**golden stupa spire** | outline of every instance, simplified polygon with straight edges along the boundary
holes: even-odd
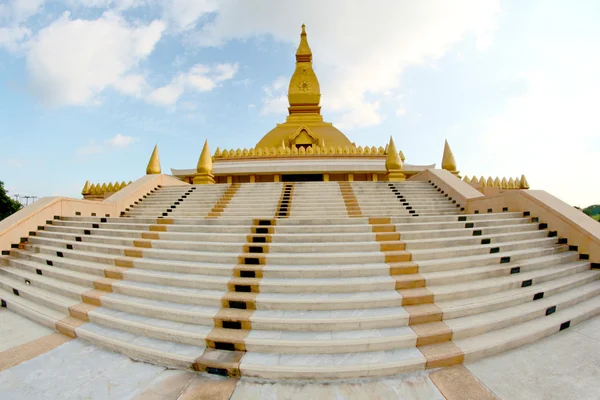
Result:
[[[456,171],[457,167],[455,159],[447,140],[445,140],[444,150],[443,154],[442,163],[442,168],[449,171]]]
[[[301,34],[300,43],[297,50],[296,54],[296,58],[297,62],[307,61],[308,62],[312,61],[312,52],[309,45],[307,40],[307,36],[305,28],[305,24],[302,24],[301,29],[302,29]]]
[[[385,165],[386,171],[397,170],[402,170],[402,162],[398,152],[397,151],[392,137],[390,135],[390,141],[387,150],[386,161]]]
[[[317,78],[312,66],[312,52],[308,44],[305,25],[302,25],[302,31],[300,37],[300,42],[296,54],[296,67],[291,79],[288,91],[289,109],[290,115],[295,114],[320,114],[320,86]]]
[[[197,166],[197,173],[204,173],[211,174],[213,169],[212,160],[207,139],[206,138],[199,160]]]
[[[146,174],[161,174],[161,169],[159,157],[158,152],[158,148],[156,144],[155,146],[150,159],[148,165],[147,164]]]

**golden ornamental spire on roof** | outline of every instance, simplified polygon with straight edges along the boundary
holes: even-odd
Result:
[[[529,189],[530,187],[526,178],[525,175],[522,175],[520,181],[520,189]]]
[[[90,182],[91,181],[87,180],[82,190],[81,194],[83,195],[90,194]]]
[[[445,144],[444,149],[442,161],[442,168],[449,171],[456,171],[457,167],[455,159],[447,140],[445,140]]]
[[[385,164],[386,170],[385,176],[387,181],[404,181],[406,177],[402,169],[402,162],[399,154],[396,148],[392,137],[390,135],[390,141],[387,148],[386,160]]]
[[[213,169],[212,160],[208,144],[208,140],[206,138],[199,160],[197,166],[197,173],[204,173],[211,174]]]
[[[155,146],[150,159],[148,165],[147,164],[146,174],[161,174],[161,169],[159,157],[158,152],[158,148],[156,144]]]
[[[289,115],[299,113],[301,114],[312,113],[320,114],[320,86],[317,78],[312,66],[312,52],[308,44],[306,31],[305,30],[305,25],[302,25],[302,31],[300,37],[300,42],[296,54],[296,66],[295,71],[291,79],[288,91],[289,109]]]
[[[400,158],[399,154],[396,149],[395,144],[392,137],[390,137],[390,141],[388,146],[385,166],[387,171],[396,170],[402,170],[402,162]]]

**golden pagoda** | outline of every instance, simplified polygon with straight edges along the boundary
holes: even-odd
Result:
[[[278,124],[258,141],[255,147],[250,149],[216,149],[212,157],[212,171],[200,171],[200,167],[191,169],[171,169],[173,175],[189,183],[236,183],[259,182],[301,181],[371,181],[402,180],[429,168],[434,168],[435,164],[418,166],[404,163],[404,154],[393,146],[358,146],[332,124],[323,120],[320,103],[321,94],[319,82],[313,67],[313,55],[307,39],[306,26],[302,25],[299,45],[295,54],[296,64],[288,88],[289,114],[284,122]],[[208,165],[205,152],[206,148],[205,144],[203,164]],[[198,173],[203,173],[204,178],[199,178]],[[388,150],[392,151],[396,154],[388,154]]]

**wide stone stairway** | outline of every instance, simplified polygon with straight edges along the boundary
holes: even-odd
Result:
[[[497,210],[470,215],[452,198],[428,182],[305,182],[159,187],[139,199],[118,218],[92,216],[56,217],[1,257],[0,294],[3,306],[63,333],[148,362],[224,375],[285,379],[329,379],[388,375],[474,360],[531,342],[587,319],[600,311],[600,271],[591,269],[590,262],[534,215]]]

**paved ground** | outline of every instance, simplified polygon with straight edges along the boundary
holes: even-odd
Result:
[[[585,400],[600,399],[600,317],[596,317],[538,342],[466,365],[467,369],[500,398],[508,400],[534,400],[538,399]]]
[[[50,334],[54,331],[20,316],[5,308],[0,308],[0,339],[0,352],[4,351]]]
[[[440,388],[449,400],[500,398],[504,400],[562,399],[600,399],[600,316],[537,343],[453,369],[438,370],[429,376],[430,371],[374,380],[361,380],[345,382],[325,382],[308,384],[300,382],[268,382],[244,378],[238,381],[165,368],[131,360],[125,356],[107,351],[80,340],[72,340],[0,373],[0,399],[66,399],[204,400],[301,399],[382,399],[443,400]],[[29,343],[36,344],[52,335],[51,331],[6,310],[0,309],[1,357],[11,351],[8,346],[21,349]],[[489,388],[492,392],[485,396],[468,394],[464,382],[469,380],[481,389]],[[483,383],[484,388],[473,375]]]

